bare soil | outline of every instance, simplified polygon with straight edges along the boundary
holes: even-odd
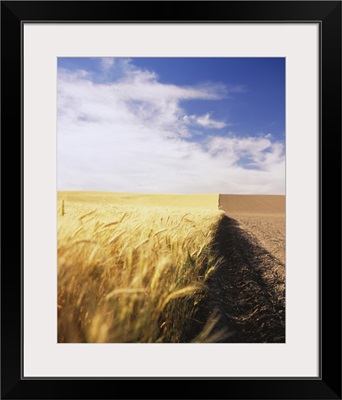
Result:
[[[215,332],[225,332],[220,342],[247,343],[285,343],[285,196],[261,196],[219,195],[219,206],[226,214],[219,223],[212,250],[220,261],[220,266],[209,280],[206,296],[200,305],[194,321],[195,333],[200,329],[211,316],[218,315],[219,321],[215,328]]]
[[[285,196],[277,195],[219,195],[219,208],[225,212],[228,216],[239,222],[241,228],[253,235],[260,245],[281,261],[282,264],[285,264]]]

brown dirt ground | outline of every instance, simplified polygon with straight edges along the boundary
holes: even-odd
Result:
[[[219,207],[230,217],[238,221],[242,229],[255,236],[262,246],[267,250],[275,257],[280,260],[282,264],[285,264],[285,196],[277,195],[219,195]]]
[[[246,343],[285,343],[285,196],[224,195],[219,195],[219,208],[226,213],[219,224],[214,242],[213,250],[220,261],[220,265],[208,282],[208,287],[205,299],[202,303],[196,316],[197,330],[201,327],[209,317],[218,316],[219,321],[214,330],[224,333],[221,342]]]

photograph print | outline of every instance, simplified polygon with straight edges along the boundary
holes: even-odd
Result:
[[[285,90],[285,58],[185,58],[58,57],[57,105],[58,255],[58,286],[57,299],[58,343],[285,343]]]

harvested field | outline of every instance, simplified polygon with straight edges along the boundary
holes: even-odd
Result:
[[[283,264],[285,264],[285,196],[277,195],[219,195],[219,207],[230,217],[238,221],[242,229],[253,235],[259,241],[261,246],[267,250]]]
[[[263,196],[219,195],[220,209],[227,213],[221,220],[218,226],[213,246],[214,251],[221,260],[220,266],[216,270],[207,283],[207,296],[196,316],[199,328],[213,312],[220,317],[219,322],[215,329],[225,329],[231,333],[230,342],[258,343],[285,342],[285,196]]]
[[[278,215],[285,216],[285,196],[281,195],[235,195],[219,194],[219,203],[220,209],[224,210],[227,214],[248,215]]]

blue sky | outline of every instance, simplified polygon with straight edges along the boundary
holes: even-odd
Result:
[[[283,194],[285,190],[285,58],[58,58],[58,190],[98,190],[128,192],[173,193],[258,193]]]

